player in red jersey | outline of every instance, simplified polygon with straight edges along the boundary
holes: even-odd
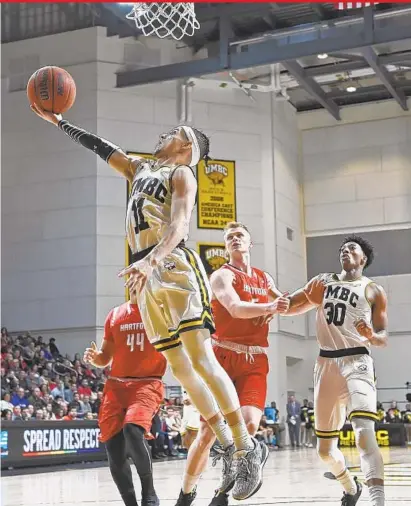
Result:
[[[250,263],[251,237],[247,228],[239,222],[231,222],[225,227],[224,237],[226,249],[229,255],[229,262],[213,273],[210,280],[213,293],[212,307],[216,330],[214,335],[213,346],[216,357],[235,385],[240,401],[242,412],[250,435],[256,435],[265,405],[269,367],[266,349],[268,344],[269,321],[276,312],[280,313],[287,310],[289,302],[276,287],[271,276],[265,272],[252,267]],[[183,479],[183,484],[177,506],[189,506],[196,496],[196,486],[201,474],[206,468],[210,450],[215,440],[215,435],[207,423],[202,419],[198,436],[189,449],[187,463]],[[215,460],[223,459],[223,476],[222,481],[210,506],[226,506],[228,502],[228,493],[233,485],[236,474],[242,472],[243,461],[235,462],[232,458],[233,452],[220,452]],[[268,456],[268,448],[263,445],[266,460]]]
[[[145,437],[150,430],[153,418],[163,400],[164,394],[162,379],[166,369],[166,360],[163,355],[156,351],[147,338],[138,307],[133,296],[130,301],[112,309],[106,318],[103,344],[99,351],[94,343],[85,351],[84,360],[98,367],[106,367],[111,361],[111,372],[104,389],[104,395],[99,412],[100,440],[105,443],[111,474],[126,506],[138,506],[132,479],[132,474],[127,454],[131,456],[141,481],[142,493],[142,506],[158,506],[159,501],[153,485],[152,464],[150,453]]]

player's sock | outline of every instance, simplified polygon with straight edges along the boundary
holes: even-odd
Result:
[[[336,479],[340,482],[344,489],[347,494],[351,495],[355,495],[357,492],[357,486],[355,481],[348,469],[345,469],[340,475],[336,476]]]
[[[152,496],[156,495],[153,482],[152,467],[151,455],[146,441],[144,437],[145,431],[142,427],[129,423],[124,426],[123,430],[125,438],[127,442],[127,450],[136,466],[137,472],[141,481],[142,493],[142,497]]]
[[[343,487],[346,493],[350,495],[355,495],[357,492],[357,486],[355,481],[346,467],[344,456],[338,446],[338,439],[327,439],[317,438],[317,451],[319,456]]]
[[[183,493],[186,494],[191,493],[197,484],[200,479],[201,475],[190,475],[186,473],[185,472],[183,476],[182,489]]]
[[[125,506],[138,506],[132,479],[132,472],[126,454],[124,437],[122,431],[106,442],[106,449],[108,457],[109,467],[112,477],[124,502]]]
[[[369,491],[369,494],[370,502],[372,506],[384,506],[385,502],[385,497],[384,486],[382,485],[372,485],[368,487]]]
[[[211,427],[216,435],[219,442],[223,447],[225,449],[232,445],[234,441],[233,440],[233,435],[231,432],[230,428],[224,418],[219,417],[216,422],[212,423],[208,422]]]
[[[247,427],[243,418],[242,418],[234,424],[230,426],[231,431],[234,443],[236,450],[250,450],[254,449],[254,444],[252,439],[248,432]]]

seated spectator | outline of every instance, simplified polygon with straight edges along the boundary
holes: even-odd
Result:
[[[46,407],[46,403],[41,394],[41,391],[39,387],[35,387],[33,391],[32,395],[29,399],[30,403],[34,406],[35,410],[41,409]]]
[[[84,412],[83,409],[83,404],[81,400],[80,402],[80,397],[78,392],[75,392],[73,397],[73,401],[70,403],[69,404],[69,411],[72,411],[70,410],[75,409],[76,411],[76,415],[82,416]]]
[[[29,412],[28,407],[26,408],[22,408],[21,413],[21,417],[23,421],[27,421],[31,419],[32,418],[30,413]]]
[[[380,423],[384,423],[386,420],[386,413],[381,402],[377,402],[377,414]]]
[[[389,423],[401,423],[401,416],[399,410],[397,410],[391,407],[388,411],[386,417],[386,422]]]
[[[68,415],[64,416],[63,419],[65,421],[72,421],[77,419],[77,411],[75,407],[71,407],[69,410]]]
[[[20,405],[16,405],[13,410],[12,420],[15,421],[15,420],[20,421],[22,421],[21,411],[21,407]]]
[[[90,397],[86,395],[85,395],[82,402],[83,406],[83,412],[85,416],[88,413],[92,413],[92,407],[90,403]]]
[[[5,410],[9,410],[11,413],[14,407],[14,406],[11,402],[11,398],[10,393],[6,392],[2,395],[2,399],[0,403],[0,409],[1,411]]]
[[[78,389],[78,393],[81,395],[86,395],[90,397],[92,392],[87,379],[84,379],[81,381],[81,385]]]
[[[57,358],[57,357],[61,356],[57,346],[55,343],[56,342],[55,338],[51,337],[49,341],[49,346],[50,352],[53,358]]]
[[[272,401],[270,407],[265,407],[264,412],[265,416],[266,414],[267,420],[271,420],[274,422],[278,422],[279,420],[279,411],[276,406],[276,401]]]
[[[51,394],[55,400],[56,397],[61,397],[63,400],[65,397],[65,391],[64,382],[60,380],[57,382],[57,386],[52,390],[51,389]]]
[[[86,413],[84,417],[85,420],[91,420],[95,419],[93,417],[93,415],[91,411],[90,411],[86,412]]]
[[[17,393],[13,395],[11,399],[11,403],[15,406],[26,407],[29,405],[29,401],[25,395],[25,392],[23,388],[18,388]]]
[[[1,416],[2,420],[7,421],[12,421],[12,410],[6,409],[1,411]]]
[[[97,398],[93,404],[92,409],[93,413],[98,415],[99,410],[103,399],[103,393],[102,391],[98,391],[97,394]]]
[[[390,409],[392,409],[394,413],[394,416],[398,418],[401,418],[401,414],[400,410],[399,410],[397,405],[397,401],[392,401],[391,404]]]
[[[273,440],[273,431],[272,426],[267,423],[267,416],[263,415],[260,422],[258,431],[257,431],[256,435],[256,439],[260,441],[264,441],[267,445],[272,446]]]
[[[405,407],[405,410],[401,413],[403,422],[405,425],[407,440],[408,445],[410,445],[411,443],[411,403],[407,403]]]

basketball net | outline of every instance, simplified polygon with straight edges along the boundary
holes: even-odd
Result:
[[[138,29],[142,31],[145,36],[156,34],[160,38],[165,38],[170,36],[176,40],[180,40],[185,36],[193,36],[195,30],[199,29],[200,25],[196,17],[194,7],[194,3],[135,3],[131,12],[126,17],[134,21]]]

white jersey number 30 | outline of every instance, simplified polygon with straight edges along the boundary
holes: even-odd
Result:
[[[144,351],[144,337],[145,337],[143,333],[139,333],[135,334],[128,334],[127,337],[127,344],[130,348],[131,353],[132,352],[139,347],[140,347],[140,351]]]

